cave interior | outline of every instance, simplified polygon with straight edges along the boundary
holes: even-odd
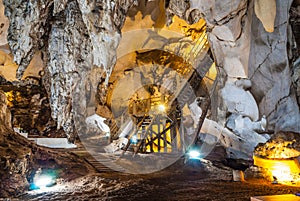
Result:
[[[0,0],[0,180],[0,198],[14,198],[22,200],[73,199],[100,200],[266,200],[259,196],[287,194],[288,198],[279,197],[275,200],[297,200],[300,187],[300,1],[260,0],[211,1],[197,0],[121,0],[103,1],[71,0],[19,1]]]

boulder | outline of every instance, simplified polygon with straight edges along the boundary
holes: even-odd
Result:
[[[272,135],[271,139],[267,141],[267,142],[263,144],[259,144],[256,148],[254,154],[258,156],[263,158],[276,159],[282,159],[295,158],[299,156],[300,156],[300,135],[299,133],[289,132],[279,132],[279,133]]]

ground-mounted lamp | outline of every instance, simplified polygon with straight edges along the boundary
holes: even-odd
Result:
[[[192,149],[187,152],[189,159],[197,159],[197,160],[201,159],[201,154],[199,150],[195,149]]]
[[[135,135],[134,134],[130,140],[131,144],[136,145],[138,142],[138,137]]]
[[[42,171],[42,170],[40,167],[35,173],[34,178],[33,176],[33,181],[30,185],[30,190],[35,190],[39,189],[43,190],[47,188],[48,187],[54,186],[56,183],[56,175],[54,171]]]
[[[35,186],[41,189],[43,189],[47,187],[52,186],[55,182],[53,178],[51,176],[47,175],[40,175],[42,176],[38,176],[40,177],[34,182]]]
[[[192,145],[187,151],[186,154],[188,159],[195,160],[200,160],[202,159],[201,155],[202,156],[200,149],[201,148],[196,145]]]

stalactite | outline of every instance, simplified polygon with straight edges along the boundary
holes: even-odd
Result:
[[[58,1],[54,0],[42,1],[13,1],[5,0],[4,4],[6,8],[6,15],[10,21],[10,25],[8,39],[15,60],[19,67],[16,75],[20,79],[36,51],[42,49],[44,53],[45,71],[44,82],[49,94],[53,118],[58,121],[58,128],[63,127],[71,142],[75,139],[74,117],[74,112],[78,115],[84,118],[87,114],[86,108],[89,103],[85,96],[87,92],[87,85],[91,86],[90,91],[96,92],[98,83],[103,76],[108,80],[116,60],[116,49],[118,45],[120,37],[120,30],[124,23],[128,9],[133,5],[137,3],[135,0],[97,1],[87,1],[83,0],[73,1]],[[74,107],[79,110],[74,111]]]

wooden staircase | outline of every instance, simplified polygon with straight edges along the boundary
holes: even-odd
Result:
[[[174,116],[175,108],[171,108],[171,110],[167,116],[172,117],[169,122],[168,126],[166,126],[166,123],[158,122],[156,116],[152,117],[145,115],[142,119],[138,120],[138,122],[135,127],[128,136],[128,141],[127,145],[123,149],[122,157],[127,150],[133,150],[133,156],[139,152],[145,153],[145,147],[150,146],[151,152],[154,152],[153,147],[154,145],[158,147],[158,152],[167,152],[167,146],[180,146],[177,142],[175,143],[171,141],[177,137],[180,137],[178,125],[179,119],[177,119],[176,114]],[[183,56],[186,61],[193,60],[193,58],[200,58],[200,62],[190,64],[196,68],[194,69],[185,69],[185,66],[179,67],[183,69],[176,69],[184,74],[182,74],[183,76],[188,82],[178,86],[176,92],[172,95],[170,100],[168,100],[168,104],[174,106],[172,103],[176,102],[175,106],[179,106],[180,111],[186,104],[190,104],[195,100],[190,98],[195,96],[195,92],[199,87],[203,79],[209,70],[213,63],[208,52],[209,48],[205,31],[204,31],[195,42],[195,46],[190,50],[192,51]],[[205,117],[210,106],[210,98],[208,94],[206,103],[202,105],[202,115],[199,120],[198,125],[197,132],[199,132]],[[139,139],[138,143],[133,145],[131,142],[133,137],[136,137],[138,134],[140,141]],[[171,132],[171,140],[166,137],[167,132]],[[159,145],[162,141],[164,146]],[[153,129],[154,125],[158,130]],[[134,146],[134,148],[129,148]]]
[[[126,170],[115,162],[120,158],[120,155],[113,154],[115,155],[110,154],[104,155],[100,153],[98,154],[96,153],[92,156],[90,152],[85,149],[86,148],[80,147],[82,148],[79,148],[71,150],[71,153],[83,159],[96,169],[99,172],[126,172]],[[61,150],[64,151],[68,151],[66,150]]]

